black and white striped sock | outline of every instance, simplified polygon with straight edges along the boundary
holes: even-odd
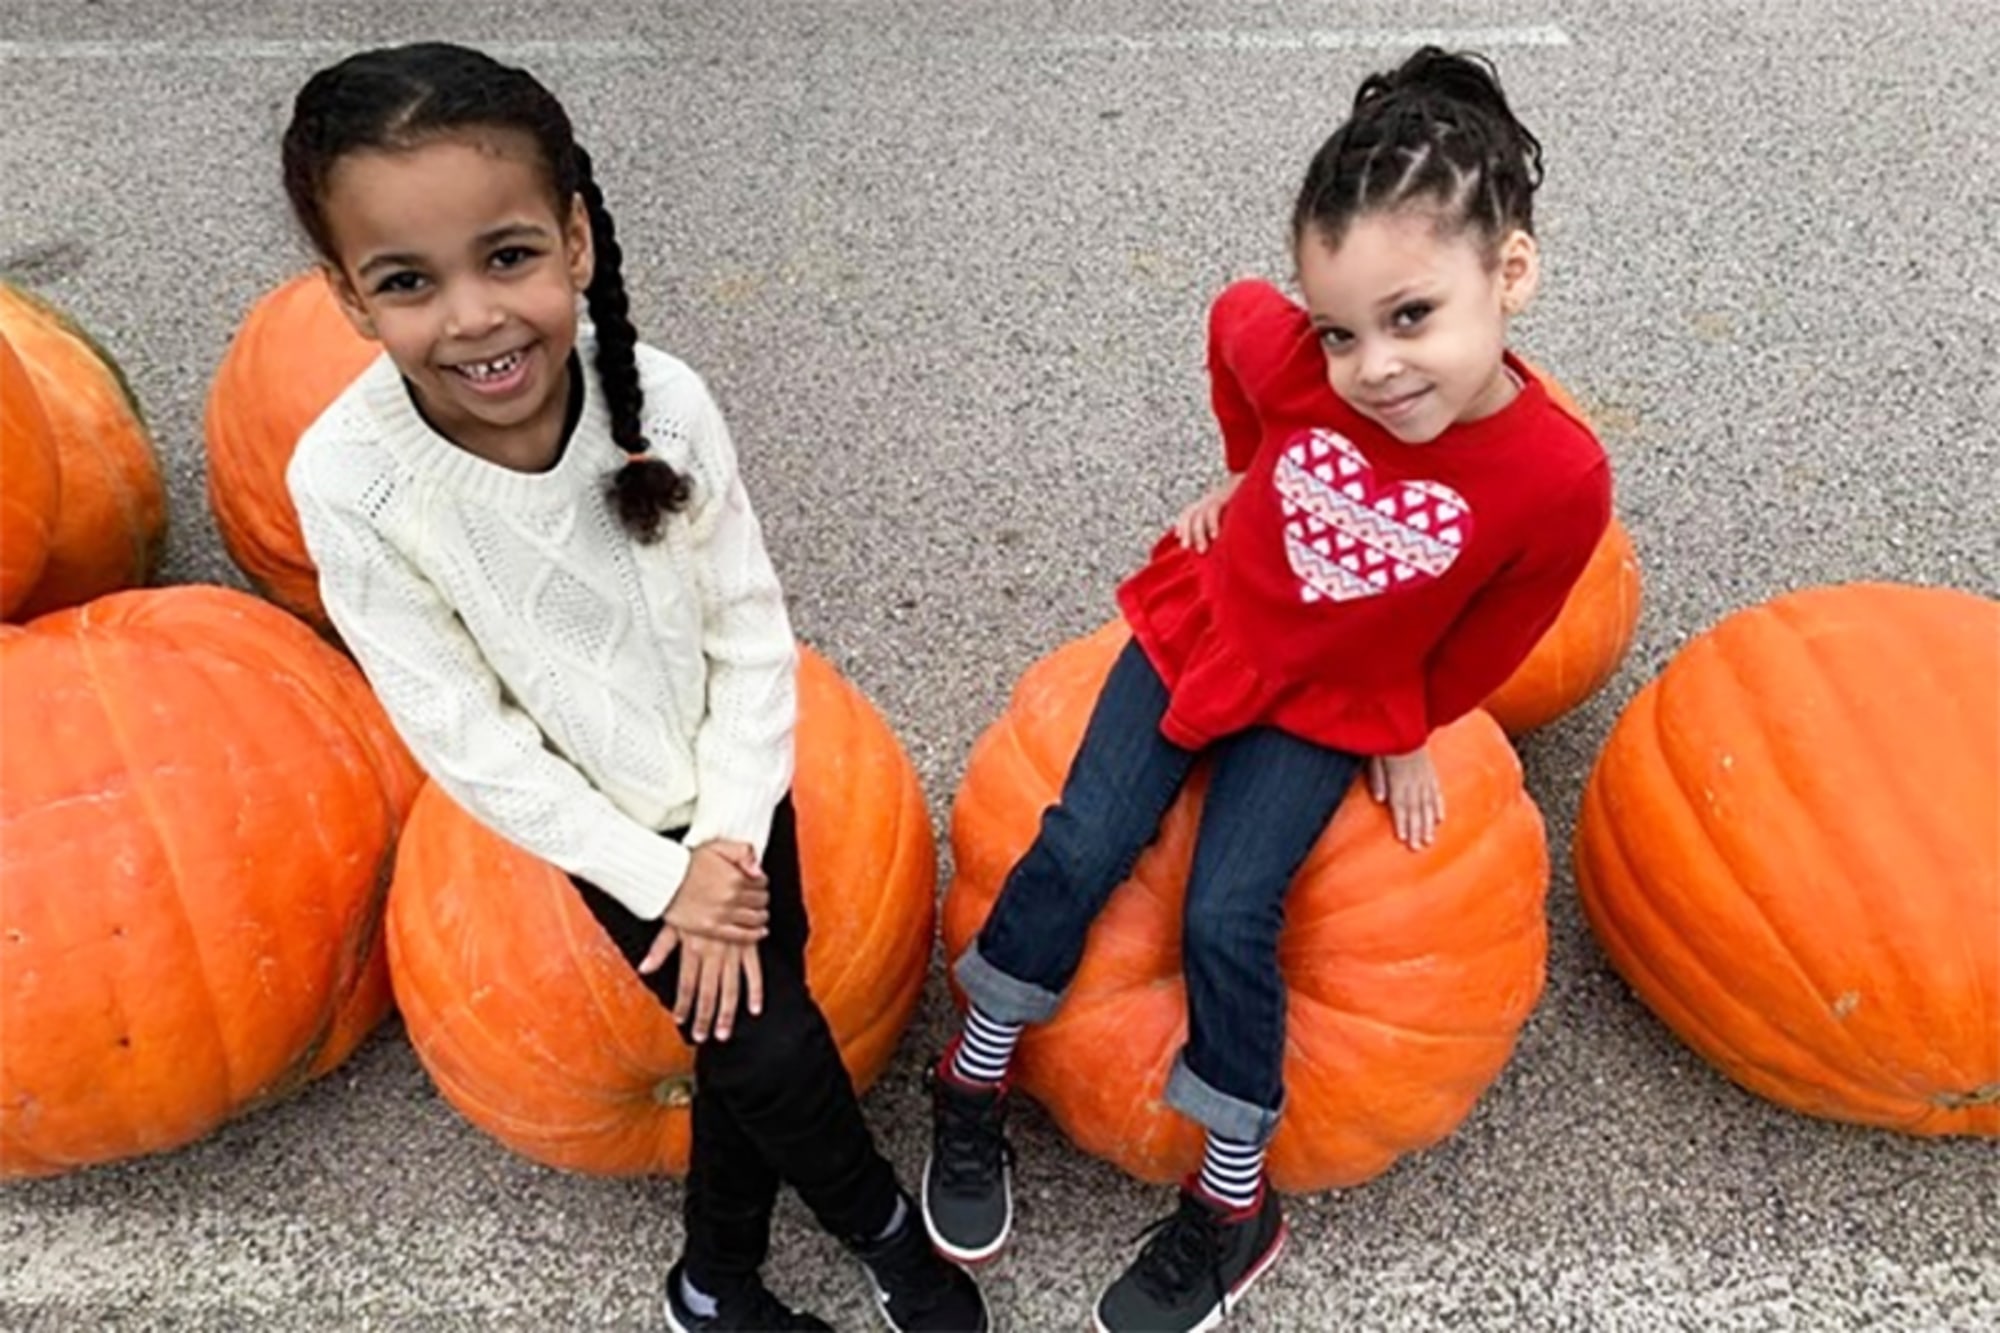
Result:
[[[1205,1153],[1198,1184],[1203,1193],[1235,1210],[1247,1209],[1255,1202],[1262,1174],[1266,1151],[1264,1146],[1223,1138],[1210,1131],[1206,1137]]]
[[[1009,1023],[992,1018],[975,1005],[969,1011],[951,1062],[951,1071],[962,1082],[978,1084],[996,1084],[1004,1082],[1015,1046],[1025,1024]]]

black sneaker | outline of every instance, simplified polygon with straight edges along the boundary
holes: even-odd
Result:
[[[816,1317],[787,1307],[756,1279],[733,1291],[716,1295],[716,1313],[706,1316],[696,1314],[686,1303],[683,1292],[683,1264],[677,1261],[667,1274],[665,1304],[668,1327],[676,1333],[832,1333],[831,1326]]]
[[[1261,1185],[1257,1204],[1233,1213],[1196,1191],[1192,1182],[1182,1188],[1178,1211],[1147,1229],[1150,1235],[1135,1261],[1102,1295],[1094,1312],[1097,1333],[1201,1333],[1218,1325],[1236,1301],[1276,1262],[1288,1233],[1276,1195]]]
[[[896,1232],[881,1240],[849,1241],[849,1249],[861,1260],[873,1284],[879,1309],[893,1333],[984,1333],[989,1327],[988,1312],[980,1289],[968,1273],[938,1255],[917,1220],[915,1201],[905,1199],[909,1214]]]
[[[961,1263],[978,1263],[992,1258],[1003,1247],[1011,1228],[1011,1147],[1003,1134],[1008,1096],[1004,1086],[981,1090],[958,1081],[947,1067],[950,1051],[925,1073],[933,1102],[933,1140],[922,1178],[923,1218],[931,1240],[941,1253]]]

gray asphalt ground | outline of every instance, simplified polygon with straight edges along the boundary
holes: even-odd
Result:
[[[169,467],[174,530],[163,580],[238,583],[204,510],[200,414],[210,375],[242,310],[306,258],[281,208],[275,143],[297,84],[351,45],[442,34],[525,59],[559,91],[594,149],[625,239],[641,329],[706,372],[731,418],[800,629],[871,694],[907,742],[942,828],[969,747],[1030,661],[1109,615],[1111,589],[1179,505],[1219,472],[1198,341],[1205,300],[1232,275],[1288,273],[1283,224],[1299,172],[1362,76],[1428,36],[1488,50],[1549,153],[1543,294],[1518,336],[1597,415],[1648,581],[1646,610],[1629,662],[1599,699],[1522,746],[1557,854],[1548,991],[1507,1071],[1456,1136],[1363,1187],[1294,1203],[1295,1248],[1229,1325],[1234,1329],[1982,1329],[2000,1324],[2000,1159],[1992,1142],[1926,1142],[1812,1121],[1764,1104],[1713,1074],[1634,1001],[1583,927],[1565,861],[1581,781],[1620,707],[1684,641],[1735,608],[1801,585],[1880,577],[1993,592],[2000,565],[2000,184],[1994,113],[2000,30],[1989,0],[1657,0],[1353,3],[792,0],[770,4],[210,4],[0,0],[0,267],[66,305],[124,359]],[[439,1100],[393,1022],[323,1083],[179,1153],[0,1190],[0,1327],[45,1329],[529,1329],[657,1327],[657,1280],[678,1247],[677,1184],[568,1177],[511,1156]],[[1019,1117],[1019,1240],[986,1280],[1009,1329],[1072,1329],[1170,1196],[1078,1154],[1033,1110]],[[772,1282],[849,1330],[872,1326],[859,1275],[791,1202],[785,1205]],[[949,1004],[935,975],[916,1024],[866,1108],[907,1179],[923,1160],[922,1060],[944,1034]]]

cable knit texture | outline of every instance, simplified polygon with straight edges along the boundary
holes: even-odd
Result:
[[[582,416],[559,461],[545,473],[517,473],[458,448],[428,427],[387,355],[377,359],[304,435],[287,474],[328,613],[422,767],[478,819],[528,851],[603,888],[643,918],[661,917],[686,873],[689,850],[717,837],[750,842],[762,856],[772,812],[792,782],[796,649],[778,583],[741,480],[728,430],[702,379],[678,359],[642,345],[637,353],[645,400],[644,428],[655,453],[691,479],[692,502],[667,520],[660,542],[643,546],[622,529],[604,488],[626,456],[613,442],[600,384],[587,372]],[[591,366],[595,349],[586,327],[577,346],[581,364]],[[685,825],[680,843],[658,834]]]

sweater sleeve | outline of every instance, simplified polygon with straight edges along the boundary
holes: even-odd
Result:
[[[1207,359],[1212,410],[1222,433],[1227,471],[1238,475],[1247,470],[1261,440],[1261,422],[1232,357],[1236,325],[1250,284],[1238,284],[1224,291],[1212,305],[1208,322]]]
[[[427,774],[481,822],[523,849],[609,892],[638,917],[654,920],[662,915],[687,873],[688,850],[632,819],[593,786],[575,766],[548,747],[538,726],[510,700],[470,634],[439,592],[363,515],[321,498],[295,478],[292,487],[309,552],[318,566],[322,601],[403,739]]]
[[[698,798],[685,844],[692,849],[718,837],[748,842],[763,856],[773,812],[793,783],[798,654],[781,589],[740,475],[726,422],[704,387],[690,427],[694,462],[708,483],[693,519],[695,562],[703,620],[702,651],[707,664],[706,709],[695,738]]]
[[[1558,616],[1609,522],[1611,499],[1608,466],[1600,462],[1547,514],[1538,516],[1532,542],[1479,591],[1430,654],[1426,672],[1428,725],[1434,731],[1478,706],[1517,670]]]

